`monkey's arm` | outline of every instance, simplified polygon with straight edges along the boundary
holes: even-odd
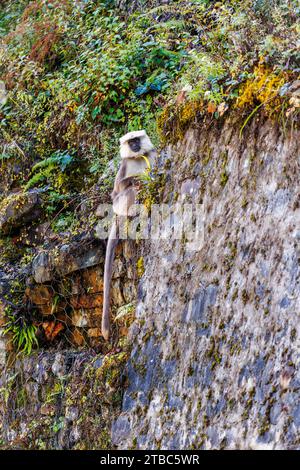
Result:
[[[133,176],[128,176],[124,178],[119,181],[119,194],[123,191],[127,189],[129,187],[134,186],[134,187],[139,185],[139,176],[137,175]]]
[[[111,195],[111,198],[114,199],[114,198],[120,191],[120,184],[121,180],[125,177],[126,173],[126,165],[124,161],[122,161],[119,169],[117,173],[115,178],[113,191]]]

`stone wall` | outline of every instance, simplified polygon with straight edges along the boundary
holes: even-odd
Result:
[[[103,271],[105,251],[104,243],[91,235],[83,242],[73,242],[53,249],[47,252],[42,252],[35,257],[32,268],[32,281],[26,289],[25,293],[27,297],[38,310],[43,322],[43,327],[50,340],[52,334],[59,330],[64,330],[70,344],[79,347],[91,347],[98,351],[105,346],[101,333],[101,323],[103,299]],[[112,284],[112,305],[115,312],[121,307],[135,300],[136,296],[135,284],[138,279],[134,267],[136,257],[131,242],[119,244],[114,264]],[[123,328],[121,333],[128,331]]]
[[[19,357],[12,367],[8,368],[0,377],[0,399],[1,432],[0,449],[34,449],[38,450],[53,449],[107,449],[111,448],[110,428],[112,419],[119,411],[121,395],[121,377],[120,373],[127,356],[125,352],[115,352],[105,357],[90,350],[80,351],[71,348],[67,351],[41,351],[34,353],[27,357]]]
[[[137,299],[136,319],[128,331],[132,318],[121,315],[122,321],[115,323],[111,344],[100,337],[104,250],[103,244],[92,231],[61,244],[52,242],[40,249],[31,264],[16,274],[25,278],[24,305],[29,301],[41,333],[40,348],[27,357],[16,356],[8,337],[6,342],[0,337],[1,360],[6,354],[6,367],[0,375],[0,444],[2,448],[75,449],[117,448],[164,449],[226,449],[277,448],[292,449],[300,447],[299,295],[300,221],[299,177],[299,132],[295,130],[280,130],[270,122],[258,119],[247,125],[241,139],[239,122],[231,118],[216,127],[204,126],[190,130],[180,144],[167,148],[161,159],[165,173],[162,203],[195,202],[203,205],[206,215],[203,247],[191,252],[184,240],[163,239],[136,244],[124,241],[119,248],[114,268],[112,297],[114,314]],[[0,273],[1,296],[8,291],[16,273],[10,265],[5,273]],[[6,320],[2,314],[0,329]]]
[[[98,239],[94,230],[63,243],[49,244],[49,248],[39,247],[31,263],[24,268],[18,265],[8,266],[7,273],[0,272],[0,292],[1,296],[0,315],[0,449],[95,449],[112,447],[110,430],[112,421],[119,412],[122,398],[123,371],[129,349],[126,338],[132,315],[133,304],[136,298],[137,271],[135,266],[137,253],[132,242],[121,242],[117,248],[112,281],[112,334],[109,342],[104,341],[101,334],[101,323],[103,296],[103,271],[105,248],[104,242]],[[19,313],[25,318],[29,314],[31,323],[35,325],[39,348],[35,347],[29,355],[17,349],[17,345],[12,342],[12,333],[3,335],[8,319],[6,312],[8,306],[18,323]],[[113,320],[122,308],[126,312],[117,320]],[[13,300],[16,288],[17,300]]]
[[[105,342],[101,335],[101,328],[104,251],[104,243],[91,236],[88,243],[72,243],[41,252],[34,258],[24,294],[24,303],[28,302],[35,319],[39,348],[27,356],[17,352],[11,341],[11,334],[0,338],[0,350],[2,363],[0,369],[0,448],[7,449],[95,449],[112,447],[110,430],[112,421],[119,412],[121,403],[124,365],[128,357],[129,348],[126,338],[132,316],[130,312],[117,321],[113,321],[120,308],[135,301],[137,279],[135,265],[136,253],[131,242],[122,242],[117,249],[112,282],[112,335],[109,342]],[[0,329],[6,322],[4,297],[1,313]],[[12,279],[7,279],[4,292],[10,289]]]
[[[206,211],[205,244],[199,251],[189,251],[181,240],[163,240],[146,244],[144,248],[145,272],[140,282],[136,314],[137,320],[131,328],[130,336],[133,347],[127,369],[128,385],[124,396],[121,416],[113,423],[112,434],[114,444],[120,449],[132,448],[149,449],[241,449],[261,448],[292,449],[300,448],[300,374],[299,361],[300,269],[299,131],[291,130],[281,131],[271,123],[258,118],[245,128],[242,139],[239,134],[240,123],[229,118],[223,125],[190,130],[182,143],[168,150],[165,202],[187,201],[186,187],[199,188],[191,194],[195,202],[203,203]]]

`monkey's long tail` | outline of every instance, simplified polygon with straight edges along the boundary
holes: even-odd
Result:
[[[117,232],[117,226],[116,222],[114,222],[110,233],[107,245],[106,251],[104,273],[104,294],[103,303],[102,326],[102,334],[105,340],[109,340],[110,330],[110,320],[109,316],[110,308],[110,293],[112,274],[113,264],[115,252],[115,249],[118,243]]]

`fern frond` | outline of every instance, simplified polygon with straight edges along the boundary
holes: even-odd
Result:
[[[37,184],[45,180],[46,179],[46,175],[42,173],[37,173],[39,174],[34,175],[27,183],[24,188],[26,192],[28,190]]]
[[[52,156],[50,157],[45,159],[35,164],[32,168],[32,172],[37,171],[35,170],[39,169],[51,166],[54,167],[58,162],[58,157],[56,156]]]

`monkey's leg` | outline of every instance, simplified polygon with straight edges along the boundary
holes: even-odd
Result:
[[[104,277],[104,293],[103,304],[102,327],[102,334],[106,341],[109,339],[110,331],[110,319],[109,315],[110,311],[110,295],[112,274],[113,264],[115,252],[115,249],[118,243],[117,222],[115,221],[112,226],[107,245],[105,258]]]

